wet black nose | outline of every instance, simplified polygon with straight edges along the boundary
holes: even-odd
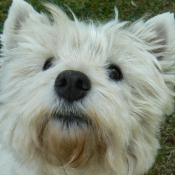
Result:
[[[70,102],[71,102],[84,98],[87,93],[90,89],[91,87],[91,83],[88,77],[84,74],[78,71],[68,70],[61,72],[57,77],[55,81],[55,86],[54,84],[55,90],[58,96]]]

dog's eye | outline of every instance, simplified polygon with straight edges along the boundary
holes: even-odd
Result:
[[[48,69],[52,66],[53,58],[48,58],[45,62],[43,66],[43,71],[47,70]]]
[[[122,73],[120,69],[120,68],[115,65],[110,65],[108,68],[109,75],[110,79],[115,80],[113,81],[118,81],[122,79],[123,78]]]

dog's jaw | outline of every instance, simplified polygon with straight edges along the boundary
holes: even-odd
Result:
[[[60,166],[66,165],[69,167],[80,169],[86,167],[90,164],[94,163],[98,164],[103,161],[106,150],[106,144],[104,140],[101,136],[97,127],[97,124],[94,124],[88,116],[82,114],[76,115],[72,113],[66,114],[62,114],[54,113],[54,116],[52,113],[52,118],[43,124],[42,125],[38,139],[40,147],[41,156],[44,156],[49,164]]]

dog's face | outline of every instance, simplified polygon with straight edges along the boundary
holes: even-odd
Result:
[[[0,77],[1,131],[3,143],[16,152],[16,156],[30,156],[35,159],[40,159],[57,166],[67,165],[76,169],[94,169],[100,165],[107,171],[123,174],[132,173],[138,174],[147,171],[153,163],[159,145],[156,138],[163,116],[173,111],[174,59],[171,34],[174,29],[174,20],[173,15],[169,13],[157,16],[146,22],[140,21],[130,26],[126,23],[121,23],[116,19],[104,25],[86,24],[77,20],[72,21],[59,9],[51,5],[47,5],[53,16],[53,21],[49,20],[45,15],[37,13],[29,4],[20,0],[15,0],[10,10],[1,39],[3,45],[2,50]]]

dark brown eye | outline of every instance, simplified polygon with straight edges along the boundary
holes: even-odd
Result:
[[[110,65],[108,68],[109,75],[110,79],[115,80],[113,81],[118,81],[123,79],[122,73],[120,69],[120,68],[115,65]]]
[[[42,70],[44,71],[48,69],[52,66],[53,62],[53,58],[48,58],[45,62]]]

